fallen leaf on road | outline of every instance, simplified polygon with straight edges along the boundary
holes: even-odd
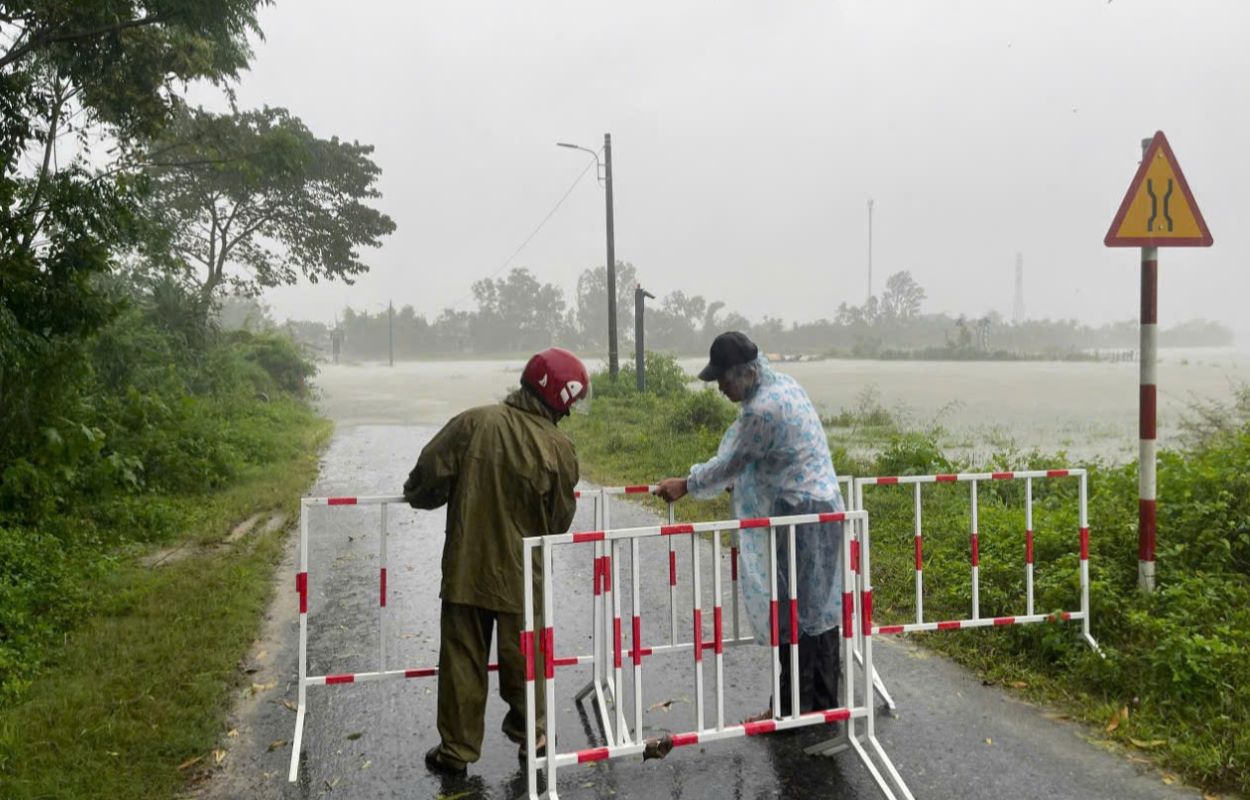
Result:
[[[284,740],[273,740],[269,745],[266,752],[271,752],[284,746],[288,743]]]
[[[277,684],[276,682],[264,684],[252,683],[251,690],[252,694],[256,694],[275,688]]]
[[[297,704],[287,698],[282,701],[282,705],[289,710],[293,712],[297,712],[298,708]]]
[[[648,712],[659,710],[666,712],[671,711],[671,706],[675,703],[688,703],[689,701],[684,698],[673,698],[655,703],[648,707]]]
[[[1127,721],[1129,716],[1128,707],[1125,706],[1120,709],[1120,711],[1114,714],[1106,726],[1106,732],[1111,733],[1117,729],[1122,721]]]
[[[1018,689],[1023,689],[1028,687],[1030,685],[1024,681],[1014,681],[1009,684],[1011,688]]]
[[[350,741],[354,741],[359,739],[363,736],[363,732],[355,732],[347,735],[346,738]]]
[[[178,771],[184,770],[193,765],[197,763],[203,759],[203,755],[200,755],[187,760],[178,766]]]
[[[1062,721],[1063,720],[1067,720],[1070,718],[1069,715],[1063,713],[1043,712],[1043,716],[1049,719]]]
[[[1168,741],[1163,739],[1141,740],[1130,737],[1129,741],[1134,745],[1143,749],[1153,749],[1165,745]]]
[[[239,734],[238,729],[231,729],[227,734],[227,738],[237,738]]]
[[[985,744],[990,745],[994,744],[993,743],[991,738],[987,737],[984,741],[985,741]]]
[[[227,751],[220,749],[213,749],[213,756],[214,764],[221,764],[224,760],[227,754]]]
[[[470,797],[473,793],[470,791],[465,791],[452,794],[441,794],[436,795],[436,800],[462,800],[465,798]]]
[[[369,768],[371,765],[371,760],[365,760],[361,767],[361,770],[365,770]]]
[[[1165,773],[1162,778],[1162,782],[1167,785],[1171,785],[1175,784],[1179,781],[1179,777],[1177,775],[1170,773]]]

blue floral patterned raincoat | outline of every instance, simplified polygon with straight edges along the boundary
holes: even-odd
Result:
[[[845,510],[823,427],[807,393],[789,376],[775,372],[761,356],[759,363],[760,384],[743,402],[738,416],[723,436],[715,458],[691,468],[687,488],[694,497],[709,499],[732,485],[735,514],[740,518]],[[796,535],[797,592],[801,635],[811,636],[826,632],[841,623],[842,561],[842,523],[799,526]],[[768,559],[768,528],[740,531],[741,593],[758,642],[767,644],[770,634]],[[789,528],[778,528],[778,597],[785,601],[790,596],[786,542]],[[780,614],[783,640],[788,641],[788,615]]]

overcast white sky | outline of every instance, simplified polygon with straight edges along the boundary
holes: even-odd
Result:
[[[366,254],[374,269],[354,285],[298,286],[268,295],[276,315],[328,320],[345,305],[377,310],[389,299],[432,317],[450,303],[471,309],[470,284],[495,272],[581,173],[589,156],[553,146],[560,139],[599,149],[606,131],[613,135],[617,258],[634,263],[645,286],[659,296],[675,288],[725,301],[754,320],[769,313],[791,321],[831,316],[839,301],[862,302],[866,292],[866,200],[874,197],[874,289],[893,271],[909,270],[928,291],[927,311],[1012,313],[1015,252],[1024,253],[1027,314],[1099,322],[1138,316],[1138,250],[1103,248],[1102,238],[1137,166],[1141,138],[1165,130],[1216,240],[1213,249],[1161,249],[1160,321],[1165,325],[1198,315],[1222,319],[1250,340],[1242,310],[1250,293],[1250,203],[1250,3],[1243,0],[823,0],[819,2],[539,2],[281,0],[261,16],[266,38],[237,90],[241,106],[287,106],[317,133],[372,143],[382,170],[380,206],[399,226],[382,249]],[[578,273],[605,260],[602,189],[588,176],[514,263],[572,292]]]

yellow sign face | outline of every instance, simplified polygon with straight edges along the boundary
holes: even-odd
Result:
[[[1155,135],[1104,240],[1106,246],[1158,247],[1163,246],[1211,246],[1213,239],[1163,132],[1159,131]]]

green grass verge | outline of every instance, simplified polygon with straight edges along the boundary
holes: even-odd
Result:
[[[104,571],[89,592],[89,615],[65,634],[62,643],[44,654],[41,667],[16,702],[0,709],[0,796],[10,800],[45,798],[169,798],[184,790],[189,771],[177,768],[187,760],[208,754],[221,735],[232,692],[242,679],[237,664],[254,639],[271,596],[273,568],[281,556],[286,530],[246,537],[235,544],[205,549],[181,561],[153,569],[135,564],[133,548]],[[205,496],[148,498],[188,525],[162,544],[188,542],[194,545],[220,541],[239,520],[256,511],[283,510],[292,522],[298,521],[298,499],[318,473],[317,456],[332,429],[329,423],[293,406],[274,416],[272,435],[284,441],[280,458],[247,468],[229,488]]]
[[[1135,467],[1090,466],[1091,590],[1093,630],[1107,656],[1102,658],[1082,643],[1079,625],[1063,623],[924,635],[915,638],[1012,690],[1097,726],[1093,732],[1126,746],[1206,788],[1250,793],[1250,427],[1245,420],[1208,431],[1203,441],[1184,451],[1160,455],[1159,482],[1166,489],[1159,510],[1159,591],[1149,597],[1137,591],[1137,484]],[[687,473],[690,465],[711,458],[734,409],[714,395],[680,391],[640,395],[619,384],[604,391],[605,379],[597,378],[591,415],[571,418],[566,428],[576,443],[584,476],[600,484],[630,484]],[[974,465],[948,459],[937,443],[938,431],[904,431],[870,414],[845,413],[831,420],[831,447],[838,472],[855,475],[927,474],[965,469],[1004,470],[1061,466],[1060,457],[1011,452]],[[971,604],[968,558],[968,486],[933,485],[924,490],[926,620],[964,618]],[[1013,482],[982,485],[979,494],[981,616],[1022,614],[1024,599],[1023,486]],[[1040,613],[1080,608],[1076,481],[1034,482],[1036,610]],[[887,624],[914,621],[912,494],[898,487],[875,487],[865,499],[873,520],[873,580],[877,621]],[[708,504],[678,503],[682,519],[715,519],[731,514],[726,498]],[[846,444],[872,428],[882,433],[875,455],[857,461],[847,455]]]

